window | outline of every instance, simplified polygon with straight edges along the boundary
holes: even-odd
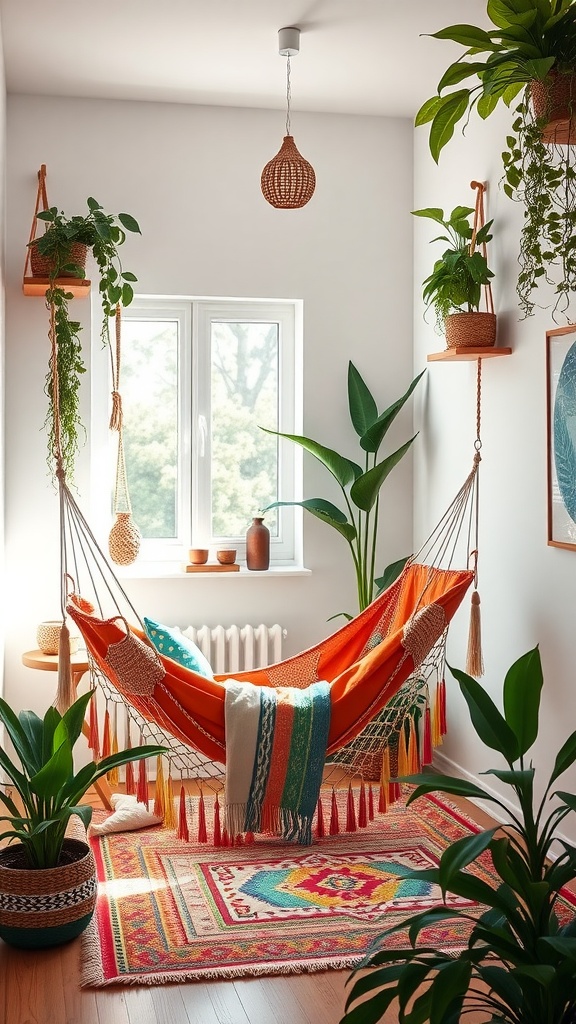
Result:
[[[124,448],[133,516],[143,535],[143,557],[183,561],[189,547],[235,547],[243,557],[245,533],[253,515],[272,501],[298,500],[301,496],[301,462],[299,447],[262,430],[301,433],[300,303],[267,301],[138,299],[123,313],[120,391],[122,395]],[[271,559],[277,562],[294,562],[299,555],[295,509],[285,506],[266,515],[271,534]],[[104,409],[103,390],[106,386],[101,359],[95,361],[93,409]],[[105,487],[95,487],[102,522],[110,519]],[[106,446],[100,416],[93,415],[95,448]],[[116,442],[114,437],[106,459],[114,468]],[[96,479],[101,480],[102,460],[95,459]]]

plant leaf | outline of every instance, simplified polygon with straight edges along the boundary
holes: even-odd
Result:
[[[280,432],[261,427],[266,432],[272,435],[285,438],[299,445],[321,462],[343,488],[349,484],[362,474],[362,468],[335,451],[324,446],[307,437]]]
[[[360,438],[378,417],[377,405],[369,389],[358,371],[350,360],[348,367],[348,396],[350,418],[355,431]]]
[[[376,466],[358,478],[351,487],[350,498],[359,509],[368,512],[374,505],[382,485],[389,474],[408,451],[417,435],[414,435],[411,439]]]
[[[379,592],[385,590],[395,582],[401,574],[406,564],[411,556],[407,556],[390,564],[386,567],[382,576],[374,579],[374,582]]]
[[[576,729],[564,743],[556,756],[554,767],[549,782],[550,785],[571,766],[576,760]]]
[[[461,691],[467,702],[472,723],[476,732],[485,745],[502,753],[511,766],[518,757],[518,740],[503,716],[482,686],[474,679],[463,672],[448,666],[450,670],[459,683]]]
[[[430,130],[429,147],[433,158],[437,164],[440,152],[453,136],[455,125],[465,114],[470,104],[470,90],[459,90],[443,98],[443,102],[433,119]]]
[[[405,393],[396,401],[386,409],[366,431],[360,439],[360,445],[364,451],[373,453],[377,453],[384,437],[398,414],[410,397],[426,371],[422,370],[412,381]]]
[[[124,213],[118,213],[118,219],[125,229],[131,232],[142,234],[138,223],[135,218],[128,214]]]

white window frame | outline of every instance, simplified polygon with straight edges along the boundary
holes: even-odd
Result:
[[[125,319],[176,319],[179,325],[178,362],[178,451],[177,538],[143,540],[138,562],[162,562],[172,565],[188,561],[188,548],[193,547],[236,547],[238,561],[245,560],[245,539],[236,537],[216,538],[209,536],[209,505],[198,500],[210,484],[210,330],[213,321],[275,322],[279,324],[279,392],[278,429],[285,433],[302,433],[302,302],[298,300],[272,300],[151,296],[137,296],[123,314]],[[92,372],[92,443],[91,447],[92,511],[97,531],[104,537],[111,521],[108,497],[112,492],[115,467],[116,440],[108,429],[108,415],[101,412],[110,408],[110,361],[107,354],[93,345]],[[271,537],[271,565],[302,566],[302,514],[300,508],[284,507],[278,509],[278,537]],[[302,500],[302,452],[299,445],[278,438],[278,500]],[[94,324],[94,334],[99,333],[99,326]]]

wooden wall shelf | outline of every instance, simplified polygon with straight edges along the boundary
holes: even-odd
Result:
[[[54,283],[57,287],[62,288],[76,297],[84,297],[90,293],[91,281],[77,278],[58,278]],[[50,285],[49,278],[24,277],[23,282],[23,293],[27,296],[39,296],[44,297]]]
[[[476,361],[479,359],[491,358],[511,355],[513,350],[509,347],[473,347],[464,346],[460,347],[452,348],[440,352],[428,354],[427,361]]]

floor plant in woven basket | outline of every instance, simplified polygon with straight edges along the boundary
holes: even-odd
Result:
[[[73,296],[65,282],[85,278],[87,251],[91,251],[98,269],[98,286],[103,314],[103,341],[109,344],[109,320],[115,313],[117,305],[128,306],[133,298],[133,284],[137,279],[133,273],[123,268],[119,249],[125,241],[127,232],[140,233],[138,222],[129,214],[108,215],[95,199],[88,197],[86,213],[69,217],[55,206],[39,211],[37,217],[47,230],[29,243],[32,275],[48,279],[46,302],[49,314],[49,331],[52,344],[50,362],[45,384],[48,406],[46,421],[50,469],[54,468],[54,460],[59,454],[68,480],[73,477],[74,465],[84,430],[79,412],[81,377],[85,371],[81,339],[81,323],[71,315],[70,303]],[[55,401],[56,379],[60,399]]]
[[[413,211],[414,216],[431,220],[443,230],[433,241],[447,243],[442,254],[435,262],[432,272],[423,282],[423,298],[427,308],[434,310],[437,332],[445,334],[448,347],[456,347],[460,345],[485,346],[494,345],[496,338],[496,316],[491,309],[484,311],[480,310],[484,290],[488,288],[494,275],[488,266],[485,245],[492,237],[490,231],[493,221],[482,224],[476,231],[471,219],[476,214],[472,207],[456,206],[448,216],[439,208],[426,208]]]
[[[576,289],[576,255],[573,243],[576,209],[576,0],[487,0],[487,14],[490,30],[468,24],[452,25],[432,34],[435,39],[450,40],[465,48],[457,60],[449,65],[438,83],[437,94],[424,102],[416,117],[416,125],[430,124],[430,150],[436,162],[461,121],[466,125],[473,110],[484,120],[502,103],[510,107],[519,101],[503,155],[505,193],[524,204],[524,218],[520,240],[518,294],[523,313],[530,316],[535,306],[534,291],[544,281],[553,286],[553,310],[568,312],[572,294]]]
[[[94,908],[96,895],[96,874],[91,852],[87,844],[66,834],[71,817],[76,815],[86,828],[90,822],[93,808],[80,802],[93,783],[115,767],[160,753],[165,749],[156,745],[141,746],[112,754],[97,763],[92,762],[74,772],[73,749],[81,733],[86,709],[93,691],[89,691],[76,700],[62,716],[55,707],[50,707],[42,719],[27,709],[16,715],[4,700],[0,698],[0,720],[14,748],[19,765],[0,747],[0,768],[10,781],[10,787],[0,787],[1,824],[0,840],[9,843],[0,850],[0,937],[13,945],[34,948],[58,944],[79,934],[88,924]]]
[[[425,794],[437,792],[487,801],[497,806],[506,823],[453,842],[442,855],[437,868],[410,872],[406,877],[437,884],[445,897],[448,892],[486,906],[480,915],[445,906],[411,916],[379,938],[377,948],[351,977],[351,987],[342,1024],[373,1024],[384,1019],[396,1019],[402,1024],[453,1024],[470,1019],[501,1024],[576,1024],[576,918],[561,925],[556,912],[560,890],[576,878],[576,849],[557,831],[566,817],[576,810],[576,795],[556,788],[557,780],[576,762],[576,730],[567,738],[556,755],[552,771],[540,797],[536,798],[535,769],[527,754],[537,738],[540,699],[543,682],[538,648],[522,656],[508,671],[503,686],[503,714],[478,682],[461,671],[452,669],[466,701],[475,732],[506,766],[486,771],[511,791],[512,812],[509,801],[473,782],[445,775],[421,774],[404,779],[415,785],[409,804]],[[468,944],[456,955],[435,947],[427,938],[427,928],[437,928],[454,916],[470,922]],[[477,860],[490,855],[499,883],[492,887],[465,869]],[[405,930],[409,941],[402,950],[387,944],[387,936]],[[549,858],[555,843],[559,852],[554,862]],[[389,1009],[398,1016],[384,1017]]]
[[[351,361],[348,366],[348,400],[350,420],[357,437],[363,459],[363,466],[310,438],[268,430],[267,432],[284,438],[299,445],[325,467],[340,487],[346,508],[346,513],[331,501],[321,498],[310,498],[296,502],[277,501],[269,504],[262,512],[285,505],[298,505],[332,527],[347,541],[352,558],[356,579],[359,611],[363,611],[380,592],[391,584],[400,574],[408,558],[400,559],[388,565],[381,576],[376,576],[376,563],[379,517],[381,513],[380,492],[385,481],[393,469],[408,452],[416,435],[378,463],[378,452],[390,427],[416,387],[424,371],[413,380],[404,394],[380,414],[375,399],[356,367]],[[352,614],[341,612],[346,618],[352,618]]]

